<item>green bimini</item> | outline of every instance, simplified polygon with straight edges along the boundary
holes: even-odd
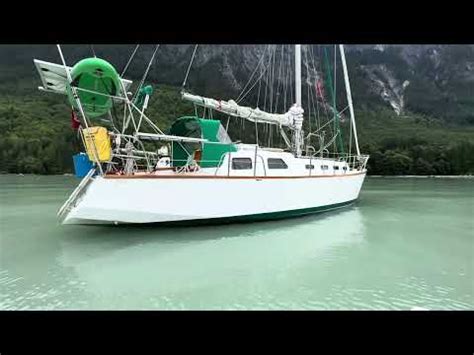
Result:
[[[224,154],[228,152],[234,152],[238,150],[232,142],[226,131],[219,120],[205,119],[192,116],[188,116],[177,119],[170,128],[169,134],[179,136],[195,138],[207,139],[209,142],[197,143],[181,142],[183,143],[173,142],[173,166],[184,166],[190,156],[194,156],[196,161],[202,168],[211,167],[218,167],[221,163],[221,159]]]
[[[78,88],[77,92],[79,97],[85,114],[90,118],[98,117],[107,113],[111,108],[113,104],[112,98],[106,95],[118,96],[121,90],[120,85],[120,79],[118,74],[113,66],[105,60],[98,58],[86,58],[75,64],[71,71],[72,85]],[[72,106],[78,109],[78,106],[72,94],[71,86],[67,85],[67,92],[69,100]],[[79,89],[90,90],[88,91],[82,91]]]

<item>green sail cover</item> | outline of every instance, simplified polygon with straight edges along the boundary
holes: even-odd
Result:
[[[86,58],[75,64],[71,71],[72,85],[78,88],[93,91],[98,93],[94,93],[77,90],[84,112],[88,117],[92,118],[100,116],[108,112],[111,108],[113,103],[111,98],[102,94],[117,96],[120,91],[120,79],[118,74],[113,66],[105,60],[98,58]],[[67,92],[71,105],[78,109],[77,103],[74,99],[70,85],[67,85]]]
[[[211,167],[218,167],[224,154],[228,152],[233,152],[237,150],[236,146],[232,143],[225,130],[219,120],[204,119],[192,116],[187,116],[176,120],[170,129],[170,134],[172,135],[206,139],[210,142],[202,143],[183,143],[173,142],[173,166],[184,166],[190,155],[193,155],[196,150],[201,150],[201,158],[198,163],[202,168]]]

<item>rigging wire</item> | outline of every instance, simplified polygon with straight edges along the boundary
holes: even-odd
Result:
[[[334,45],[334,105],[336,110],[337,120],[337,128],[336,128],[338,136],[337,142],[338,144],[338,148],[341,154],[344,154],[344,149],[343,138],[341,128],[340,114],[337,110],[337,89],[336,91],[337,85],[337,60],[336,62],[337,56],[337,45]]]
[[[152,64],[158,49],[160,45],[158,45],[160,44],[156,45],[155,49],[149,62],[146,70],[141,80],[139,85],[136,90],[135,94],[133,96],[131,101],[128,101],[128,97],[127,93],[124,93],[125,98],[127,99],[127,103],[124,106],[124,123],[122,126],[122,134],[128,127],[131,119],[136,132],[137,128],[134,119],[132,111],[129,105],[129,103],[133,104],[133,102],[137,96],[141,89],[147,77]],[[127,107],[129,112],[128,114],[126,113],[127,109]]]
[[[261,88],[261,83],[262,83],[260,79],[258,88],[257,101],[256,106],[258,109],[259,105],[260,96]],[[262,68],[261,71],[263,70]]]
[[[90,48],[93,55],[93,56],[97,58],[94,48],[95,47],[91,44],[90,43]]]
[[[270,85],[270,110],[269,112],[273,113],[273,101],[274,101],[273,97],[274,91],[273,92],[274,84],[274,79],[275,63],[276,45],[275,48],[274,55],[272,56],[271,71],[269,72],[270,78],[271,76]]]
[[[272,61],[276,48],[275,46],[274,49],[270,54],[268,61],[266,75],[266,77],[264,81],[265,86],[264,107],[264,111],[268,112],[272,109],[268,107],[270,105],[271,95],[272,93],[270,79],[271,81]],[[268,102],[268,106],[267,105]]]
[[[316,86],[320,79],[319,75],[317,71],[315,62],[314,57],[314,53],[313,48],[312,48],[310,53],[315,77],[315,84],[313,89],[315,93],[315,99],[312,103],[316,102],[316,124],[319,130],[320,124],[320,119],[319,108],[317,88]]]
[[[239,95],[236,100],[236,102],[239,102],[240,99],[242,94],[245,90],[251,81],[253,77],[257,71],[260,67],[262,63],[268,48],[270,48],[270,45],[267,45],[265,48],[264,52],[262,54],[256,67],[250,77],[246,84]]]
[[[236,102],[237,103],[241,102],[251,91],[263,76],[266,72],[268,68],[268,65],[267,65],[264,70],[261,74],[258,79],[256,79],[255,83],[247,90],[245,94],[240,96],[240,99],[237,99]]]
[[[284,49],[284,45],[282,45],[281,48],[281,55],[279,68],[278,73],[277,83],[276,100],[275,106],[276,112],[278,109],[278,105],[280,97],[280,86],[282,86],[282,73],[283,59]]]
[[[324,74],[328,83],[328,88],[331,95],[334,95],[334,92],[332,91],[333,87],[332,83],[330,63],[327,49],[325,46],[323,49],[324,54],[324,58],[326,66],[326,70],[325,74]],[[323,105],[328,121],[329,119],[330,114],[328,108],[329,107],[330,108],[331,107],[329,103],[324,100],[323,101]],[[333,126],[329,125],[328,128],[329,130],[331,135],[335,135],[336,133],[337,132],[333,131]],[[332,112],[333,114],[333,119],[329,120],[332,122],[334,121],[334,112]],[[336,110],[331,110],[334,111]]]
[[[277,105],[279,96],[279,74],[281,71],[281,59],[280,61],[280,65],[277,71],[275,71],[276,64],[275,63],[277,54],[277,50],[280,49],[280,53],[282,50],[282,46],[275,46],[275,54],[273,58],[272,79],[272,90],[274,93],[274,98],[272,97],[272,113],[277,113],[278,109]],[[268,139],[267,146],[272,148],[273,140],[273,135],[274,130],[271,124],[268,124]],[[275,79],[276,81],[276,88],[274,91],[273,89],[275,86]]]
[[[283,70],[284,70],[284,76],[283,89],[284,93],[283,98],[283,102],[284,110],[288,109],[287,108],[287,97],[288,79],[288,70],[289,72],[288,66],[285,66]],[[286,63],[286,60],[285,61]]]
[[[228,129],[230,121],[230,117],[232,116],[228,115],[226,126],[226,133],[228,133]]]
[[[111,98],[112,106],[111,105],[111,110],[109,110],[110,119],[112,126],[113,130],[117,131],[119,134],[119,131],[116,126],[115,122],[114,117],[116,114],[115,105],[116,107],[115,102],[113,98]],[[112,89],[112,86],[108,86],[108,85],[104,79],[105,78],[100,78],[100,81],[106,90],[109,96],[115,94]]]
[[[240,131],[240,141],[242,142],[244,130],[245,128],[245,119],[243,118],[241,118]]]
[[[120,76],[123,77],[128,68],[136,53],[140,45],[138,43],[135,48],[131,55],[122,72]]]
[[[334,45],[334,77],[333,81],[334,83],[334,87],[333,108],[335,112],[334,113],[336,116],[335,125],[334,129],[335,133],[339,135],[339,124],[337,114],[338,116],[336,105],[336,60],[337,54],[336,45]],[[335,141],[335,151],[337,152],[338,147],[337,146],[337,141]]]
[[[312,131],[311,126],[311,105],[310,86],[312,85],[308,85],[308,80],[310,83],[309,67],[308,69],[309,64],[308,59],[308,54],[306,49],[304,52],[305,68],[306,68],[307,82],[306,80],[307,88],[307,96],[308,116],[308,124],[309,132],[311,132]]]
[[[294,88],[294,85],[292,85],[295,79],[295,72],[290,70],[288,70],[289,76],[289,80],[290,86],[292,86]],[[293,89],[290,89],[290,99],[292,105],[295,101],[295,90]],[[290,63],[293,64],[291,67],[294,71],[295,65],[295,59],[294,52],[292,56],[291,53],[287,53],[290,55]]]
[[[135,99],[143,85],[146,79],[152,64],[156,54],[160,46],[159,44],[157,45],[156,45],[155,49],[149,62],[146,70],[136,91],[132,99],[132,101]]]
[[[184,80],[182,84],[182,91],[185,88],[189,73],[193,62],[195,57],[196,51],[198,47],[198,44],[196,44],[194,48],[190,62],[188,66],[186,74]]]
[[[263,80],[264,86],[265,84],[264,91],[264,95],[263,110],[266,111],[267,109],[267,105],[268,87],[268,80],[267,82],[268,76],[268,69],[265,73],[265,76]],[[270,60],[271,60],[271,56],[270,54],[266,68],[269,68]]]
[[[319,132],[320,128],[320,118],[317,85],[320,79],[316,66],[314,58],[313,48],[311,46],[311,50],[309,53],[308,57],[310,57],[311,61],[309,64],[314,74],[314,85],[310,85],[311,87],[311,93],[312,93],[314,89],[314,98],[312,94],[311,94],[310,99],[310,108],[312,107],[314,113],[316,125],[316,132]],[[320,138],[318,144],[320,150],[322,147],[322,139],[321,135],[316,135]],[[307,139],[309,139],[311,135],[314,135],[310,125],[310,134]],[[309,122],[311,125],[311,118]],[[322,92],[319,93],[322,94]]]

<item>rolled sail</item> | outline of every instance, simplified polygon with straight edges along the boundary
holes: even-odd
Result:
[[[268,113],[257,108],[253,109],[254,108],[239,105],[233,100],[226,101],[213,99],[182,92],[182,98],[195,104],[208,108],[236,117],[244,118],[250,121],[262,123],[267,123],[282,126],[286,126],[294,128],[302,122],[303,109],[300,107],[292,107],[287,113],[281,114]]]

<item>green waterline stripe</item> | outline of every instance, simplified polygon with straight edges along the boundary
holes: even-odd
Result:
[[[328,211],[344,207],[352,204],[358,200],[356,199],[349,201],[335,204],[316,207],[274,212],[238,216],[228,217],[223,217],[203,219],[198,219],[178,221],[164,222],[147,223],[147,225],[172,226],[190,226],[207,225],[218,224],[237,223],[252,222],[274,220],[286,218],[300,217],[306,215],[317,213],[328,212]],[[138,224],[123,223],[119,223],[119,225],[136,225]]]

